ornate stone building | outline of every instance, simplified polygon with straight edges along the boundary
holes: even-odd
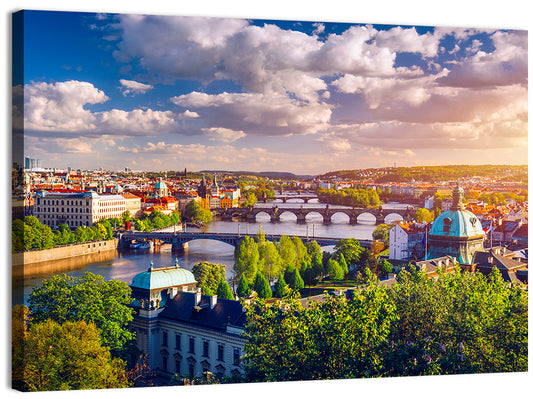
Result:
[[[168,380],[175,374],[189,378],[202,375],[206,371],[221,377],[243,372],[241,361],[244,350],[245,339],[239,335],[244,331],[245,314],[240,302],[226,299],[218,299],[216,295],[210,296],[202,295],[191,272],[179,267],[177,263],[172,267],[154,268],[152,264],[148,270],[135,276],[131,285],[135,314],[131,326],[136,335],[138,349],[149,356],[149,365],[159,378]]]
[[[471,212],[466,210],[462,201],[464,192],[458,183],[452,192],[452,204],[450,210],[443,212],[433,223],[430,233],[428,234],[429,248],[428,259],[438,258],[446,256],[450,256],[456,259],[459,264],[470,265],[474,263],[474,254],[478,251],[483,251],[483,244],[486,237],[479,219]]]

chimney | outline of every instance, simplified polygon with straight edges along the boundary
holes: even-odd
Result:
[[[216,306],[217,302],[217,295],[213,295],[211,296],[210,297],[210,309],[212,309]]]
[[[198,287],[196,292],[195,295],[195,306],[198,306],[201,300],[201,296],[202,294],[201,289],[202,288]]]

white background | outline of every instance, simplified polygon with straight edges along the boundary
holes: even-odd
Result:
[[[3,270],[3,310],[1,387],[10,397],[18,394],[10,390],[10,280],[10,172],[11,168],[10,149],[11,23],[11,13],[21,9],[162,14],[173,15],[197,15],[210,16],[366,23],[493,28],[528,29],[533,19],[531,2],[524,0],[454,0],[443,2],[432,0],[378,0],[361,2],[341,0],[265,0],[260,2],[251,0],[226,0],[152,1],[144,3],[109,0],[93,0],[82,3],[62,0],[34,1],[8,1],[3,1],[1,53],[2,64],[1,121],[2,132],[0,145],[4,155],[0,164],[3,172],[0,176],[2,193],[1,246],[4,262],[0,266]],[[159,388],[125,390],[76,392],[75,397],[91,397],[95,395],[108,397],[127,396],[142,397],[156,395],[178,397],[182,396],[252,398],[285,398],[291,396],[297,399],[321,397],[424,398],[480,398],[531,397],[532,387],[530,373],[514,373],[470,376],[453,376],[310,382]],[[70,397],[73,393],[63,392],[50,394],[24,394],[34,397]]]

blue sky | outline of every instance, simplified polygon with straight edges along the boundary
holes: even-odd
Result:
[[[26,11],[24,82],[14,82],[24,87],[25,115],[25,155],[42,159],[44,167],[162,170],[203,169],[274,171],[313,174],[332,170],[400,165],[477,164],[490,163],[527,164],[527,31],[334,23],[110,14]]]

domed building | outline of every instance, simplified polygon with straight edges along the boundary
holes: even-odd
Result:
[[[165,306],[167,300],[172,299],[178,291],[194,291],[197,283],[193,275],[190,271],[181,268],[178,264],[177,258],[173,267],[154,268],[152,263],[147,271],[139,273],[134,277],[131,285],[132,295],[135,299],[132,305],[143,309],[156,309]]]
[[[175,266],[155,268],[151,262],[149,269],[136,275],[130,285],[132,291],[134,315],[130,327],[136,338],[137,349],[148,356],[147,360],[150,367],[160,381],[166,383],[176,374],[190,379],[209,371],[220,377],[243,373],[241,358],[244,353],[245,340],[242,336],[246,317],[242,304],[238,301],[203,295],[192,273],[180,267],[176,258]]]
[[[452,192],[452,206],[450,210],[442,213],[433,223],[432,229],[428,235],[428,259],[439,258],[447,255],[456,258],[457,263],[469,265],[474,264],[474,255],[476,251],[483,251],[483,243],[486,237],[479,219],[471,212],[466,210],[462,201],[464,192],[458,183]]]
[[[156,197],[165,197],[169,195],[169,190],[167,184],[160,178],[158,182],[154,185],[153,191],[153,195]]]

